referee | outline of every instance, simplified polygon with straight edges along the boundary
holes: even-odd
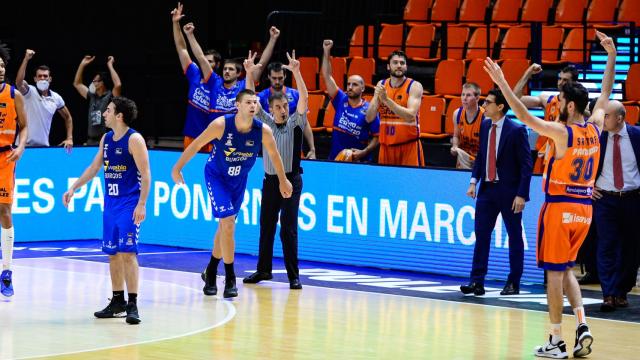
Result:
[[[299,203],[303,184],[301,176],[302,170],[300,165],[303,135],[307,138],[310,146],[310,153],[314,151],[313,135],[306,116],[308,99],[308,93],[300,71],[300,64],[294,53],[291,58],[288,53],[289,64],[283,67],[290,70],[295,78],[300,96],[295,112],[290,117],[287,96],[279,92],[273,92],[269,98],[270,115],[258,105],[257,118],[272,128],[277,147],[282,158],[287,177],[293,186],[292,197],[284,199],[279,190],[279,182],[273,164],[269,157],[263,156],[265,175],[263,181],[260,223],[259,257],[256,272],[245,278],[242,282],[253,284],[266,280],[272,279],[272,265],[274,240],[279,213],[281,226],[280,235],[286,269],[290,284],[290,289],[303,289],[299,279],[298,258],[298,215]],[[255,53],[243,62],[247,73],[246,86],[250,89],[254,88],[253,71],[259,67],[254,65]]]

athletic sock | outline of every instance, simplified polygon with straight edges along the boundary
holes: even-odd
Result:
[[[557,345],[562,339],[561,328],[561,324],[551,324],[550,332],[552,336],[551,342],[553,345]]]
[[[3,270],[9,270],[11,266],[12,260],[13,249],[14,241],[14,228],[13,226],[7,229],[2,228],[0,238],[0,245],[2,249],[1,254],[2,252],[2,262]]]
[[[138,304],[137,303],[137,293],[129,293],[128,296],[128,303]]]
[[[120,291],[113,291],[112,302],[115,303],[123,303],[125,302],[124,295],[124,290]]]
[[[582,324],[586,324],[587,323],[586,318],[585,311],[583,306],[573,308],[573,312],[575,316],[576,322],[576,327],[578,327]]]
[[[213,276],[217,275],[217,270],[219,263],[222,259],[217,258],[212,255],[206,269],[206,273],[210,276],[213,275]]]
[[[233,262],[229,264],[225,263],[224,262],[225,272],[225,278],[228,279],[235,279],[234,263]]]

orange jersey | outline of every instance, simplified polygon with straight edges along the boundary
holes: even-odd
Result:
[[[484,117],[484,108],[480,107],[475,117],[470,123],[466,117],[466,112],[463,107],[460,107],[457,114],[456,121],[459,131],[459,140],[458,147],[468,153],[474,160],[479,150],[480,139],[479,135],[481,122]]]
[[[599,131],[591,122],[583,125],[572,124],[567,126],[568,136],[567,150],[561,160],[555,157],[555,144],[550,141],[550,158],[543,174],[543,190],[547,197],[547,201],[559,202],[558,201],[586,203],[590,204],[590,200],[595,180],[596,170],[599,164],[600,154]]]
[[[384,104],[380,104],[379,110],[380,116],[380,123],[379,140],[380,144],[389,145],[393,145],[402,144],[419,140],[419,120],[417,114],[414,122],[408,122],[402,119]],[[383,84],[388,98],[401,106],[406,108],[408,104],[409,92],[414,80],[407,77],[402,84],[396,88],[392,87],[390,83],[390,79],[383,80]]]
[[[15,88],[8,84],[4,83],[0,85],[0,148],[1,148],[13,145],[16,139],[17,133],[17,115],[15,103]]]

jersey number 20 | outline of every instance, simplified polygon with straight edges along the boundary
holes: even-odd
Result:
[[[229,167],[228,170],[228,175],[231,176],[237,176],[240,174],[241,170],[241,165],[240,165],[233,167]]]
[[[107,184],[108,188],[108,195],[113,196],[118,196],[119,192],[118,184]]]

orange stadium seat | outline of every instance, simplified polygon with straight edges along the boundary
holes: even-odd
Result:
[[[305,81],[306,86],[309,91],[318,90],[318,82],[319,60],[317,57],[301,57],[298,59],[300,62],[300,69],[302,76]],[[295,79],[292,79],[292,85],[295,89],[296,85]]]
[[[517,27],[511,27],[506,33],[502,41],[500,49],[500,59],[527,59],[527,53],[531,37],[531,28],[523,26],[519,26]]]
[[[449,59],[463,59],[463,56],[470,30],[468,27],[448,26],[447,29],[447,42],[448,40],[447,57]],[[441,42],[439,47],[437,57],[440,57],[442,44]],[[442,28],[441,31],[445,31]]]
[[[563,50],[560,58],[560,62],[583,63],[583,51],[586,50],[586,60],[589,61],[591,41],[595,39],[595,29],[591,28],[587,29],[587,42],[586,49],[583,46],[583,28],[574,28],[569,33],[563,44]]]
[[[435,75],[435,93],[443,95],[460,95],[464,74],[464,60],[459,60],[449,59],[447,60],[443,60],[438,64]]]
[[[382,28],[378,40],[378,58],[385,60],[391,52],[401,49],[403,41],[403,24],[382,24]]]
[[[331,60],[332,75],[337,85],[340,89],[344,89],[345,85],[345,78],[347,71],[347,58],[343,57],[332,57]],[[320,76],[320,90],[326,91],[326,85],[322,76]]]
[[[328,133],[332,133],[333,127],[333,122],[336,114],[335,109],[331,103],[329,98],[324,100],[329,102],[327,103],[326,104],[326,108],[324,113],[323,122],[323,126]]]
[[[525,0],[522,11],[521,21],[522,23],[529,22],[541,22],[545,23],[548,19],[549,10],[553,4],[554,0]]]
[[[640,101],[640,86],[637,85],[640,84],[640,64],[632,64],[629,69],[626,79],[624,83],[624,95],[625,103],[631,103]]]
[[[584,10],[587,6],[588,0],[560,0],[556,7],[555,18],[555,23],[563,26],[567,26],[578,25],[583,19]]]
[[[405,43],[406,53],[409,59],[416,60],[426,60],[430,58],[431,45],[434,38],[435,30],[435,26],[431,24],[416,24],[411,27]]]
[[[450,100],[448,105],[445,120],[445,132],[450,135],[453,135],[454,130],[453,119],[453,114],[455,110],[462,106],[462,102],[460,97],[455,97]],[[462,89],[460,86],[460,92]]]
[[[634,22],[636,27],[640,27],[640,1],[636,0],[622,0],[619,8],[618,17],[618,22]]]
[[[478,27],[474,32],[469,41],[466,56],[465,58],[468,59],[485,58],[487,55],[487,33],[485,27]],[[499,29],[494,27],[490,28],[490,41],[489,45],[490,49],[490,55],[493,51],[493,47],[499,35]]]
[[[449,136],[443,132],[442,123],[446,105],[446,100],[443,98],[422,96],[422,99],[419,111],[420,131],[420,138],[444,138]]]
[[[347,73],[348,76],[355,74],[362,76],[366,84],[371,85],[373,80],[373,76],[375,73],[375,60],[372,58],[361,58],[357,57],[352,59],[349,65]]]
[[[456,16],[459,0],[435,0],[431,9],[431,13],[430,20],[432,22],[444,22],[442,21],[452,22],[456,21]]]
[[[484,59],[479,58],[471,60],[467,73],[466,80],[468,82],[474,82],[480,86],[482,95],[486,95],[490,89],[494,88],[494,83],[484,69]],[[461,92],[461,87],[457,92]]]
[[[489,0],[463,0],[462,4],[460,8],[460,22],[478,22],[482,23],[484,21],[487,8],[489,5]]]
[[[493,8],[492,16],[491,21],[495,23],[501,22],[502,23],[513,23],[518,22],[518,17],[520,8],[522,4],[522,0],[497,0]]]
[[[513,88],[529,66],[531,62],[527,59],[508,59],[503,62],[501,67],[505,77],[511,88]],[[527,87],[525,86],[523,93],[527,93]]]
[[[426,22],[428,19],[428,9],[431,7],[433,0],[408,0],[405,6],[403,16],[403,20],[406,22]]]
[[[628,124],[633,125],[635,126],[640,120],[640,108],[636,105],[625,105],[626,113],[626,119],[625,119]]]
[[[350,41],[349,52],[349,57],[356,57],[354,56],[364,57],[364,25],[358,25],[354,30]],[[368,54],[373,55],[374,33],[374,27],[369,25],[368,34]]]
[[[547,26],[543,25],[542,30],[542,64],[552,63],[556,63],[558,61],[563,38],[564,34],[564,29],[560,27],[556,26]]]
[[[589,23],[612,23],[614,20],[615,13],[618,2],[618,0],[591,0],[588,10],[586,20]]]
[[[324,106],[325,96],[322,94],[309,94],[308,103],[308,120],[312,128],[313,132],[321,131],[325,130],[323,124],[318,124],[318,116],[320,109]]]

